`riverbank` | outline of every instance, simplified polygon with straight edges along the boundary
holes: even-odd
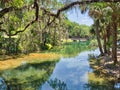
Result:
[[[102,80],[102,84],[105,85],[107,84],[105,84],[106,82],[111,85],[111,88],[114,88],[115,83],[116,83],[120,82],[119,80],[120,76],[120,65],[119,67],[120,63],[120,58],[118,58],[118,62],[115,66],[114,63],[111,58],[111,57],[106,56],[98,57],[93,56],[95,55],[90,55],[90,65],[93,70],[93,73],[88,74],[90,75],[89,81],[90,79],[91,82],[95,82],[94,78],[96,78],[97,82],[99,82],[99,84]]]
[[[43,51],[39,53],[31,53],[27,55],[16,55],[8,56],[2,55],[0,58],[0,70],[10,69],[11,68],[15,68],[25,63],[33,63],[37,62],[36,63],[54,60],[58,60],[61,56],[67,57],[71,57],[77,55],[79,52],[90,49],[89,46],[89,42],[69,42],[67,43],[66,43],[62,46],[57,46],[50,50]]]
[[[19,88],[21,90],[20,88],[24,88],[24,90],[33,90],[37,90],[39,86],[43,84],[49,78],[53,71],[55,67],[57,62],[58,62],[60,57],[63,56],[67,57],[71,56],[76,55],[81,52],[90,49],[88,45],[86,42],[82,43],[78,42],[74,42],[72,43],[66,43],[65,45],[53,50],[43,52],[39,53],[32,53],[28,55],[21,56],[16,58],[11,58],[3,60],[0,61],[0,66],[1,64],[0,71],[0,76],[5,80],[8,87],[10,88],[14,88],[13,90],[18,90],[15,88]],[[71,51],[70,52],[70,53],[67,52]],[[34,87],[33,85],[34,82]],[[28,88],[30,89],[25,89]],[[36,85],[36,89],[35,88]]]
[[[41,61],[41,63],[47,61],[58,60],[61,56],[57,54],[53,53],[32,53],[28,55],[24,55],[17,58],[9,58],[5,60],[0,60],[0,70],[4,70],[12,68],[15,68],[23,64],[30,63],[38,63],[36,62],[40,63]]]

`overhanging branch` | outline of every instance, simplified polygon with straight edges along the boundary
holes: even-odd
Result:
[[[27,8],[27,6],[24,6],[20,8],[18,8],[11,6],[12,7],[5,8],[0,11],[0,18],[1,18],[7,13],[14,11],[21,10]]]
[[[56,18],[58,18],[61,12],[62,12],[76,5],[87,4],[99,2],[120,2],[120,0],[86,0],[84,1],[76,1],[64,6],[64,7],[61,8],[57,10],[57,13],[54,13],[49,11],[45,8],[42,7],[41,10],[43,10],[45,13],[46,14],[54,17],[52,21],[48,23],[48,27],[55,19]],[[1,31],[5,32],[8,36],[12,36],[16,35],[21,32],[24,32],[27,28],[38,20],[39,12],[39,7],[37,1],[38,0],[34,0],[35,15],[35,20],[34,20],[27,24],[23,30],[17,31],[13,34],[11,35],[6,32],[8,31],[0,30]],[[13,10],[15,10],[15,8],[13,7],[8,7],[10,8],[6,8],[0,11],[0,18],[3,16],[5,16],[3,15]]]
[[[60,13],[76,5],[87,4],[99,2],[120,2],[120,0],[86,0],[82,1],[79,1],[73,2],[67,5],[66,5],[63,7],[59,9],[58,9],[56,14],[52,12],[51,12],[46,9],[42,7],[41,9],[46,13],[49,15],[56,17],[59,17]]]
[[[5,32],[8,36],[12,36],[17,35],[17,34],[25,31],[29,26],[33,24],[38,20],[39,12],[39,8],[38,4],[36,0],[34,0],[34,4],[35,12],[35,19],[26,25],[23,30],[17,31],[13,34],[9,34],[6,30],[2,29],[0,29],[0,31]]]
[[[15,8],[13,7],[9,7],[7,8],[6,8],[0,11],[0,18],[6,14],[7,13],[13,10]]]

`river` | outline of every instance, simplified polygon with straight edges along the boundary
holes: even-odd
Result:
[[[89,58],[88,54],[100,55],[99,54],[99,50],[97,49],[93,51],[88,51],[82,52],[76,56],[75,57],[67,58],[61,58],[59,62],[56,65],[53,72],[48,80],[49,81],[47,81],[41,86],[40,86],[39,90],[85,90],[85,86],[88,82],[88,73],[93,71],[92,70],[90,67],[89,62]],[[86,90],[88,90],[87,88]]]

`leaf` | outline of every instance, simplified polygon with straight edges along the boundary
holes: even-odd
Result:
[[[13,6],[18,7],[19,7],[19,8],[23,6],[25,2],[23,1],[25,0],[14,0],[13,2]]]

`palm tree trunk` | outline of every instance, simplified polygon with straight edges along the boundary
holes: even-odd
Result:
[[[117,26],[116,22],[113,22],[113,31],[112,35],[113,37],[112,50],[112,58],[114,62],[115,65],[117,62]]]
[[[112,33],[111,24],[110,22],[106,28],[107,34],[107,39],[106,37],[107,41],[107,45],[106,43],[107,47],[107,54],[110,55],[111,54],[110,47],[112,43],[110,40],[110,36],[112,36]]]
[[[98,44],[99,49],[102,56],[104,55],[102,48],[102,46],[100,38],[100,33],[98,28],[99,26],[99,20],[96,20],[95,25],[96,23],[96,30],[95,31]]]
[[[106,44],[107,45],[106,37],[104,37],[104,43],[103,47],[104,49],[104,53],[107,54],[108,53],[107,48]]]

